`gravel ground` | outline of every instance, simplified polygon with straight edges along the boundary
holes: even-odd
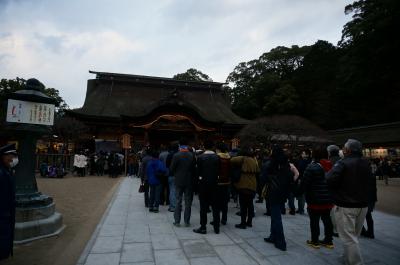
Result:
[[[376,205],[376,209],[393,215],[400,216],[400,178],[393,178],[389,180],[389,185],[386,186],[382,180],[377,180],[378,197],[378,201]]]
[[[25,245],[14,246],[14,257],[0,264],[11,265],[75,265],[92,234],[101,218],[111,199],[113,194],[122,178],[115,178],[87,176],[82,178],[68,176],[63,179],[55,179],[37,178],[39,190],[43,193],[52,196],[56,204],[56,211],[60,212],[63,216],[64,224],[67,226],[60,236],[35,241]]]

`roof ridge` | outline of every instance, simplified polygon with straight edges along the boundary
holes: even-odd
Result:
[[[205,85],[216,85],[221,86],[228,83],[215,82],[213,81],[198,81],[180,80],[172,78],[166,77],[151,76],[143,75],[138,75],[121,73],[103,72],[101,72],[89,70],[89,73],[96,74],[96,78],[99,78],[99,75],[108,76],[123,77],[130,78],[145,79],[150,80],[171,81],[181,83],[190,83],[194,84],[195,83]]]

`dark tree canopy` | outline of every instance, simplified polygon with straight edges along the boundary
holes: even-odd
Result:
[[[18,77],[15,79],[0,79],[0,118],[3,122],[5,120],[6,112],[6,108],[5,104],[7,104],[6,99],[9,94],[19,90],[25,89],[26,85],[26,80]],[[64,111],[69,107],[60,95],[58,90],[54,88],[46,88],[43,84],[42,92],[51,98],[55,99],[56,103],[55,123],[62,117],[64,116]]]
[[[179,73],[173,76],[174,79],[186,81],[214,81],[206,74],[205,74],[198,70],[193,68],[191,68],[186,71],[187,72],[181,73]]]
[[[265,53],[255,60],[240,63],[228,77],[227,82],[234,85],[231,94],[232,104],[233,110],[243,117],[250,119],[266,115],[275,114],[293,114],[299,111],[298,97],[297,92],[290,82],[298,69],[302,66],[304,57],[311,48],[307,46],[301,47],[295,45],[289,48],[281,46],[273,49],[269,52]]]
[[[25,89],[26,84],[26,80],[22,78],[17,77],[16,79],[1,79],[0,82],[0,100],[2,105],[4,101],[8,94],[15,92],[15,91]],[[57,106],[56,110],[58,114],[62,115],[65,109],[68,109],[68,106],[64,100],[60,95],[59,91],[57,89],[53,88],[48,88],[43,85],[43,93],[52,98],[56,101]]]
[[[400,55],[400,40],[397,33],[400,23],[400,0],[359,0],[345,7],[345,14],[352,14],[352,20],[344,26],[342,38],[337,46],[322,40],[318,41],[312,45],[300,47],[295,45],[288,47],[279,46],[251,61],[239,63],[230,74],[227,80],[232,88],[230,92],[233,110],[239,115],[249,119],[276,114],[297,114],[307,118],[326,129],[373,124],[400,120],[400,80],[397,76],[400,71],[399,67]]]
[[[64,117],[58,117],[55,121],[53,128],[53,132],[60,137],[66,141],[66,142],[70,140],[75,141],[73,140],[78,140],[85,136],[85,134],[89,132],[89,128],[82,122],[74,118],[66,116],[62,116]]]

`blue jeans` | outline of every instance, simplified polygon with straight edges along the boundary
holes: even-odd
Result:
[[[285,248],[286,250],[286,243],[283,230],[282,219],[281,214],[282,204],[278,203],[271,203],[271,221],[270,238],[274,243],[276,247],[281,248]]]
[[[128,170],[127,174],[130,176],[136,175],[135,174],[134,165],[132,164],[128,164],[127,172]]]
[[[182,204],[182,200],[184,200],[185,204],[184,213],[184,220],[185,224],[190,224],[191,210],[192,203],[193,199],[193,192],[191,187],[185,186],[175,186],[176,190],[176,206],[174,214],[175,223],[178,224],[180,223],[181,219]]]
[[[175,178],[174,176],[170,176],[168,177],[169,191],[169,200],[170,204],[169,205],[169,209],[174,210],[176,205],[176,200],[175,183]]]
[[[157,185],[150,185],[150,193],[149,208],[152,209],[158,209],[160,202],[161,189],[161,185],[159,184]]]

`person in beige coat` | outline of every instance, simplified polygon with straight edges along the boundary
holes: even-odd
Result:
[[[256,191],[257,184],[256,177],[260,170],[256,159],[252,155],[251,150],[247,148],[242,148],[240,155],[231,159],[232,170],[240,170],[240,177],[235,184],[235,187],[238,191],[239,195],[239,199],[241,219],[241,223],[234,226],[240,229],[245,229],[248,227],[252,227],[252,220],[254,216],[254,206],[253,201]]]

